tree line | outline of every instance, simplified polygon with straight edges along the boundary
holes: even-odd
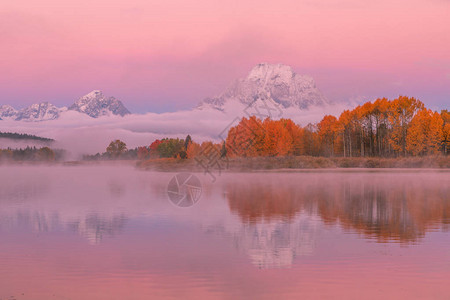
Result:
[[[339,117],[327,115],[317,124],[309,124],[303,128],[289,119],[273,120],[269,119],[261,120],[255,117],[243,118],[238,125],[230,129],[226,141],[226,146],[230,156],[271,156],[302,155],[334,157],[334,156],[353,157],[388,157],[433,155],[441,153],[447,156],[450,143],[450,114],[447,110],[443,110],[439,113],[426,108],[422,102],[416,99],[402,96],[393,100],[383,98],[357,106],[355,109],[342,112]]]
[[[52,149],[48,147],[37,148],[35,147],[25,147],[27,148],[13,149],[9,148],[5,149],[0,149],[0,161],[53,161],[62,159],[65,155],[65,151],[60,149]]]
[[[181,159],[194,158],[200,154],[210,153],[209,149],[214,149],[220,157],[249,157],[266,156],[270,157],[287,156],[361,157],[387,157],[435,155],[441,153],[448,156],[450,145],[450,113],[444,109],[440,113],[426,108],[422,102],[414,98],[401,96],[396,99],[390,100],[383,98],[362,104],[351,110],[345,110],[339,116],[327,115],[317,124],[309,124],[303,127],[288,119],[273,120],[268,118],[263,120],[253,116],[249,118],[242,118],[240,122],[229,130],[226,140],[220,144],[209,141],[197,143],[188,135],[185,139],[173,138],[157,139],[148,146],[143,146],[128,150],[125,143],[119,140],[112,141],[103,154],[97,154],[93,156],[85,156],[85,159],[136,159],[145,160],[159,158],[177,158]]]
[[[7,138],[17,140],[35,140],[45,142],[52,142],[55,140],[48,138],[42,137],[34,135],[24,134],[8,132],[0,132],[0,138]]]

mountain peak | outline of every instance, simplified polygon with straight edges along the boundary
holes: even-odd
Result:
[[[205,99],[198,107],[200,109],[209,107],[220,110],[224,110],[227,103],[231,103],[236,102],[248,105],[257,99],[263,97],[271,100],[285,108],[291,107],[301,109],[306,109],[313,106],[323,106],[329,102],[317,87],[313,78],[309,76],[296,74],[291,67],[283,64],[278,64],[260,63],[251,69],[246,78],[237,80],[219,96]]]
[[[100,96],[103,96],[103,92],[100,90],[94,90],[92,91],[84,96],[83,95],[83,99],[84,97],[89,98]]]
[[[42,103],[33,104],[28,107],[23,109],[16,113],[15,120],[20,121],[20,120],[31,121],[39,121],[52,120],[58,118],[60,114],[60,109],[54,105],[48,102],[40,102]]]
[[[0,105],[0,118],[11,118],[16,116],[17,112],[18,111],[11,106],[9,105]]]
[[[120,101],[113,97],[105,97],[101,90],[94,90],[80,98],[72,105],[68,108],[65,107],[59,108],[48,102],[44,102],[33,104],[18,111],[9,105],[0,105],[0,120],[32,121],[43,121],[56,119],[60,117],[61,113],[67,110],[72,110],[89,115],[91,117],[96,118],[100,116],[117,115],[123,116],[130,113]]]
[[[276,64],[260,63],[253,68],[247,76],[247,80],[266,80],[279,78],[284,80],[282,81],[287,81],[296,75],[290,66],[285,65],[281,64]]]
[[[75,103],[68,108],[70,110],[74,110],[79,112],[84,113],[94,118],[101,116],[110,115],[118,115],[123,116],[131,113],[125,107],[121,101],[113,97],[108,98],[103,95],[102,91],[98,90],[94,90],[78,99]]]

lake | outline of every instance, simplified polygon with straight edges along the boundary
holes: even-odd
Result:
[[[141,171],[126,165],[100,165],[73,166],[0,166],[0,299],[289,299],[450,299],[450,171],[440,170],[330,170],[277,173],[223,173],[213,182],[211,177],[204,173],[182,174]]]

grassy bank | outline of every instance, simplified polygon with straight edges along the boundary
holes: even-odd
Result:
[[[395,158],[348,158],[338,157],[332,158],[304,156],[295,156],[290,157],[260,157],[234,158],[228,159],[228,167],[224,161],[222,165],[223,170],[236,171],[266,170],[281,169],[309,169],[332,168],[450,168],[450,156],[435,156],[417,157]],[[140,168],[159,171],[203,171],[202,167],[198,165],[196,161],[192,159],[152,159],[154,160],[140,161],[136,164]],[[217,172],[217,166],[210,168]]]

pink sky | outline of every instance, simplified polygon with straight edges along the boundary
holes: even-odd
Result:
[[[352,98],[395,97],[401,94],[418,97],[432,108],[448,108],[450,100],[450,0],[377,1],[335,0],[222,1],[218,0],[198,1],[169,0],[165,1],[134,0],[130,1],[104,0],[17,0],[1,3],[0,12],[0,104],[9,103],[19,108],[35,102],[49,101],[57,105],[69,105],[80,96],[97,88],[120,99],[134,112],[154,111],[158,112],[192,107],[202,99],[219,93],[235,78],[244,77],[254,65],[261,62],[290,64],[297,72],[311,75],[316,79],[318,87],[332,100],[344,100]]]

